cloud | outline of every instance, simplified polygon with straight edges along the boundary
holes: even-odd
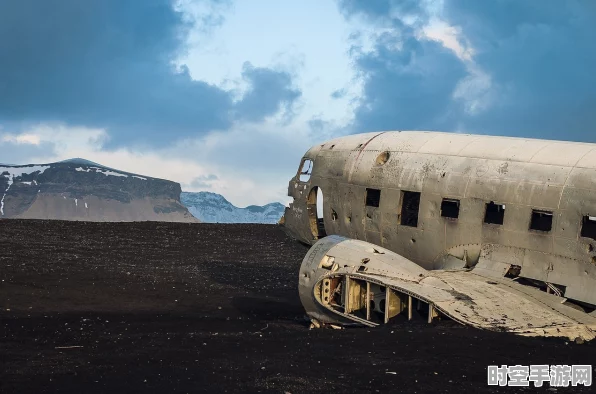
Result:
[[[197,137],[180,140],[170,145],[140,149],[132,147],[120,147],[109,150],[101,149],[107,134],[106,130],[53,124],[33,125],[21,134],[13,132],[0,134],[0,162],[13,164],[46,163],[77,157],[81,157],[106,166],[133,173],[180,182],[183,191],[209,191],[222,194],[238,207],[253,204],[261,205],[276,201],[284,203],[288,201],[287,190],[289,180],[296,173],[301,157],[313,143],[306,129],[293,125],[281,126],[276,119],[269,118],[258,124],[235,122],[228,132],[213,132]],[[3,135],[10,135],[14,141],[23,135],[33,136],[40,141],[39,145],[2,142]]]
[[[15,144],[23,144],[36,145],[40,145],[41,140],[40,140],[39,136],[32,134],[22,134],[18,135],[9,134],[0,135],[0,142],[7,142]]]
[[[109,143],[114,147],[141,141],[156,147],[177,139],[215,130],[225,130],[232,126],[234,114],[257,122],[282,107],[287,109],[299,91],[290,87],[291,76],[263,68],[246,68],[245,74],[250,83],[248,94],[236,106],[232,93],[214,85],[192,79],[186,67],[173,65],[184,52],[190,32],[204,31],[220,25],[223,19],[218,7],[208,8],[206,13],[184,13],[169,0],[90,0],[82,2],[78,0],[21,1],[0,3],[0,123],[29,127],[38,122],[56,122],[106,130],[110,137]]]
[[[239,120],[258,121],[268,116],[274,115],[283,109],[285,117],[291,116],[293,103],[301,96],[301,91],[291,87],[292,83],[292,77],[288,72],[280,71],[276,71],[266,68],[255,67],[249,62],[245,62],[243,66],[242,77],[250,86],[248,90],[240,101],[235,105],[236,115]]]
[[[374,1],[366,0],[339,0],[338,4],[341,12],[347,17],[359,16],[377,24],[385,22],[391,24],[397,21],[402,22],[405,18],[414,21],[422,21],[427,18],[427,10],[424,6],[426,2],[418,0],[378,0]]]
[[[212,189],[214,181],[220,180],[218,179],[220,178],[213,174],[206,175],[202,175],[194,178],[186,185],[189,189]]]
[[[55,147],[54,143],[46,141],[35,144],[24,143],[18,142],[18,138],[6,138],[0,134],[0,164],[11,164],[15,165],[24,164],[29,164],[34,162],[25,162],[26,158],[38,157],[53,151]]]
[[[272,179],[284,179],[278,185],[285,190],[287,181],[294,173],[302,156],[314,142],[310,138],[308,131],[299,126],[293,125],[282,126],[274,120],[268,120],[259,124],[236,123],[228,133],[213,132],[201,138],[184,140],[162,151],[165,156],[194,159],[202,163],[209,163],[210,168],[218,168],[211,172],[224,179],[223,173],[249,179],[260,182],[267,183]]]
[[[334,99],[340,99],[345,97],[347,93],[346,89],[342,88],[334,91],[331,93],[331,97]]]
[[[318,143],[327,140],[340,137],[346,133],[344,125],[337,123],[339,122],[326,120],[321,117],[322,115],[312,117],[307,123],[308,139],[311,141]]]
[[[344,0],[339,2],[340,9],[347,18],[365,19],[375,34],[369,34],[370,48],[354,44],[352,57],[364,83],[364,93],[356,110],[351,132],[392,129],[436,129],[448,131],[465,130],[469,132],[589,141],[596,142],[596,74],[596,50],[592,37],[596,37],[596,5],[592,2],[571,0],[566,2],[529,0],[525,1],[505,0],[498,1],[450,0],[432,2],[418,2],[419,8],[406,2],[407,7],[399,7],[392,1],[369,2]]]
[[[411,129],[416,130],[449,129],[455,127],[457,119],[454,113],[452,94],[459,80],[466,75],[465,67],[453,52],[443,46],[438,42],[430,40],[418,40],[415,31],[410,27],[402,25],[392,33],[384,33],[377,39],[372,51],[355,51],[355,61],[364,81],[364,89],[360,104],[355,112],[354,130],[360,132],[380,130],[396,130]]]
[[[450,0],[445,3],[445,15],[453,23],[461,26],[462,31],[476,51],[475,62],[491,79],[493,103],[480,113],[464,118],[468,128],[484,130],[493,133],[513,135],[519,134],[537,137],[580,140],[596,142],[596,80],[596,47],[593,42],[596,32],[596,3],[587,1],[515,1],[481,2],[457,0]]]
[[[437,41],[441,43],[445,47],[452,50],[460,60],[467,62],[472,61],[472,57],[475,53],[468,43],[462,43],[462,38],[461,29],[455,26],[451,26],[442,20],[436,19],[431,19],[428,24],[422,27],[421,32],[421,37]]]

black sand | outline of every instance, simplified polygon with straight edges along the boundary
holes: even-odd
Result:
[[[84,392],[261,392],[265,393],[370,392],[493,392],[516,389],[487,386],[487,364],[596,364],[596,343],[580,345],[560,339],[527,338],[473,329],[448,322],[430,325],[422,321],[395,324],[376,329],[309,330],[297,294],[298,267],[308,248],[286,237],[277,226],[155,223],[95,223],[27,220],[0,220],[0,393]],[[575,388],[557,388],[557,392],[572,392]],[[578,388],[587,393],[591,388]]]

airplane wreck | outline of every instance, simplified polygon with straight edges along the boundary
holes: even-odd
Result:
[[[528,336],[556,336],[579,340],[592,340],[596,335],[596,144],[432,132],[382,132],[353,135],[332,140],[312,147],[304,156],[288,190],[293,201],[285,211],[282,223],[288,233],[302,242],[313,245],[302,262],[299,275],[300,298],[313,325],[360,325],[373,327],[401,316],[404,320],[421,315],[429,321],[447,319],[482,329],[505,331]]]

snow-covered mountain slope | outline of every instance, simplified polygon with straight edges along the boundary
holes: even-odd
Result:
[[[251,205],[244,208],[238,208],[232,204],[219,194],[207,192],[181,192],[181,201],[188,209],[192,214],[202,222],[213,223],[259,223],[274,224],[278,222],[284,212],[284,206],[280,203],[272,203],[262,206]]]
[[[82,159],[72,159],[56,163],[12,166],[8,165],[0,165],[0,219],[15,218],[103,221],[142,221],[146,220],[159,221],[198,222],[180,202],[179,198],[181,190],[179,184],[171,181],[133,174],[107,167]]]

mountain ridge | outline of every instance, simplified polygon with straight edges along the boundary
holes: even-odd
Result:
[[[100,221],[143,221],[148,220],[161,221],[198,222],[180,201],[181,188],[179,183],[118,170],[82,159],[76,158],[58,162],[42,164],[0,165],[0,219],[13,218]]]
[[[237,207],[231,203],[223,196],[219,194],[210,192],[182,192],[180,198],[181,202],[186,206],[191,214],[202,222],[211,223],[258,223],[273,224],[277,223],[283,214],[285,208],[284,205],[278,202],[269,203],[262,206],[252,205],[243,208]]]

